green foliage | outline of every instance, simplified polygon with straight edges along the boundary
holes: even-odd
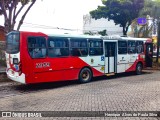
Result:
[[[140,12],[139,16],[142,17],[146,16],[145,17],[148,15],[155,18],[159,18],[160,16],[160,0],[144,0],[144,7]]]
[[[109,35],[107,34],[107,30],[101,30],[103,31],[99,31],[96,33],[90,31],[83,33],[86,35],[94,35],[98,33],[100,35],[105,36]]]
[[[140,12],[140,16],[143,17],[147,17],[145,16],[153,14],[152,11],[154,5],[152,0],[145,0],[144,3],[144,7]]]
[[[94,35],[94,32],[93,34],[90,30],[89,32],[85,32],[84,35]]]
[[[107,30],[102,30],[104,31],[100,31],[97,33],[103,36],[106,36],[107,34]]]
[[[142,26],[139,30],[138,32],[138,36],[135,37],[144,38],[151,38],[151,34],[153,27],[152,25],[148,26],[150,25],[144,25],[146,26]]]
[[[132,20],[133,20],[138,17],[139,13],[139,11],[143,8],[144,4],[144,0],[102,0],[102,2],[104,6],[98,6],[98,8],[97,9],[90,12],[91,16],[96,19],[104,18],[108,18],[108,20],[114,20],[114,21],[116,25],[119,24],[122,28],[123,26],[123,34],[126,35],[128,30],[129,25],[131,25]]]

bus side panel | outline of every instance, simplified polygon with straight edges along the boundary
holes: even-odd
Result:
[[[34,65],[34,75],[35,81],[31,81],[36,83],[41,82],[47,82],[58,81],[73,80],[78,79],[79,72],[81,67],[85,65],[83,61],[82,61],[77,57],[66,57],[62,58],[48,58],[39,60],[37,58]],[[50,65],[50,67],[46,68],[36,68],[36,63],[42,63],[44,62],[48,62]]]
[[[29,78],[28,76],[28,83],[32,83],[47,82],[58,81],[73,80],[78,79],[79,75],[81,69],[85,67],[90,67],[89,65],[78,57],[67,57],[65,58],[53,58],[39,59],[35,59],[35,62],[33,67],[32,67],[34,70],[31,77]],[[50,67],[46,69],[47,68],[36,68],[36,63],[37,61],[37,63],[42,62],[40,63],[47,62],[45,61],[50,62]],[[97,75],[101,75],[103,74],[94,68],[92,68],[93,74]],[[32,76],[32,80],[31,78]]]
[[[21,64],[22,73],[26,74],[25,75],[25,81],[27,85],[28,81],[28,78],[31,79],[33,78],[33,74],[31,73],[33,73],[32,64],[33,64],[29,57],[29,55],[27,53],[28,49],[27,48],[27,40],[26,42],[27,37],[26,34],[25,34],[21,32],[20,33],[20,55],[21,61],[20,60]]]
[[[99,76],[103,76],[105,72],[105,68],[104,61],[105,58],[102,56],[104,55],[100,56],[93,56],[81,57],[80,59],[86,62],[89,67],[91,68],[93,73],[92,72],[93,76],[94,77]]]
[[[32,58],[30,56],[28,52],[28,46],[27,48],[28,44],[27,42],[28,36],[47,36],[45,35],[40,33],[36,34],[38,33],[23,32],[19,32],[21,33],[20,49],[21,65],[22,73],[26,74],[25,75],[25,78],[26,84],[31,83],[31,81],[34,81],[34,74],[32,73],[34,73],[33,69],[34,71],[34,65],[33,67],[34,62]]]
[[[139,54],[137,58],[139,59],[136,59],[134,63],[130,64],[129,65],[125,72],[129,72],[137,70],[136,69],[136,67],[139,62],[142,63],[144,69],[145,62],[144,61],[145,58],[143,57],[144,55],[143,54]]]
[[[125,71],[125,72],[129,72],[134,71],[136,70],[136,66],[138,62],[138,60],[137,60],[133,63],[129,63]]]
[[[120,73],[125,72],[126,68],[126,64],[128,64],[128,59],[129,59],[127,54],[118,54],[117,57],[117,73]],[[117,51],[117,53],[118,53],[118,52]]]
[[[138,62],[140,59],[137,57],[140,56],[136,53],[130,54],[129,53],[127,54],[128,58],[128,63],[126,65],[125,72],[135,71],[136,70],[136,66]],[[138,59],[137,60],[137,58],[138,58]]]

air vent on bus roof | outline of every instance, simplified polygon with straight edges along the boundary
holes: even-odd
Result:
[[[102,39],[120,39],[122,38],[118,35],[113,35],[115,36],[102,36]]]

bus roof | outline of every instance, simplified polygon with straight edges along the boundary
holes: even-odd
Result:
[[[118,35],[110,36],[95,36],[80,34],[50,34],[39,32],[35,32],[23,31],[19,31],[21,32],[34,34],[38,33],[36,34],[42,34],[52,37],[62,37],[77,38],[86,38],[90,39],[88,38],[95,39],[110,40],[133,40],[148,41],[152,41],[152,39],[150,38],[140,38],[126,37],[122,37]]]
[[[101,37],[99,36],[93,36],[80,34],[47,34],[48,36],[61,37],[65,37],[78,38],[92,38],[101,39]]]
[[[139,38],[127,37],[121,37],[123,41],[124,40],[137,40],[144,41],[151,40],[151,38]]]
[[[143,41],[147,41],[147,40],[151,41],[153,39],[149,38],[140,38],[128,37],[114,36],[103,36],[102,39],[105,40],[130,40]]]
[[[31,33],[36,34],[44,34],[51,37],[65,37],[78,38],[92,38],[95,39],[93,38],[98,39],[102,39],[101,36],[93,36],[89,35],[77,34],[50,34],[42,32],[33,32],[25,31],[21,31],[20,32],[25,33],[29,33],[33,34]]]

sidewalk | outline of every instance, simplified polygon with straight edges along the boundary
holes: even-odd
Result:
[[[6,67],[5,66],[1,66],[0,64],[0,73],[5,73],[6,71]]]
[[[9,80],[6,75],[6,67],[1,65],[0,66],[0,84],[3,82],[8,82]]]

